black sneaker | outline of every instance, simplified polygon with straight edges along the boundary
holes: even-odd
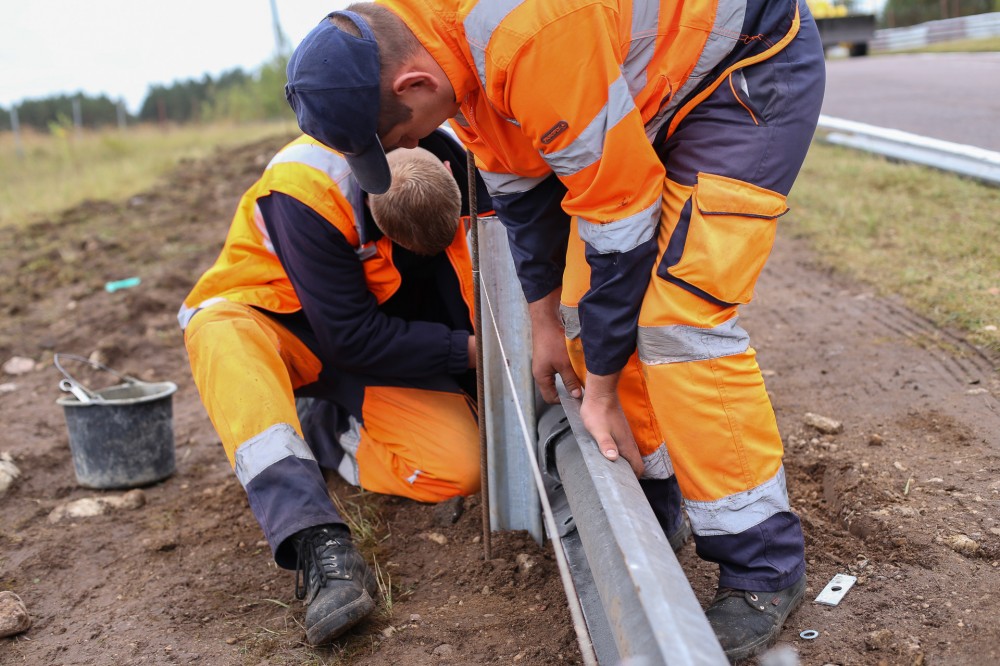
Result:
[[[296,598],[304,601],[308,606],[305,618],[307,640],[312,646],[328,643],[358,623],[375,609],[378,586],[375,577],[349,537],[343,535],[343,530],[325,525],[302,530],[294,536],[298,557],[296,572]]]
[[[753,592],[721,587],[706,611],[706,616],[731,663],[746,659],[763,651],[776,641],[787,618],[801,603],[806,585],[806,579],[804,575],[791,586],[776,592]]]

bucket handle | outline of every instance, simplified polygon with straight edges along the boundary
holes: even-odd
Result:
[[[85,404],[95,403],[100,404],[105,402],[101,396],[95,393],[74,378],[60,363],[61,358],[80,362],[114,375],[128,384],[142,383],[138,379],[118,372],[98,362],[76,355],[55,353],[53,360],[55,366],[65,377],[59,384],[59,389],[73,394],[76,399]]]

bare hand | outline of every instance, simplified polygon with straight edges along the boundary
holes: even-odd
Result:
[[[644,464],[633,434],[624,414],[617,392],[618,374],[604,376],[588,375],[587,386],[581,407],[581,417],[586,428],[594,438],[600,450],[608,460],[615,461],[619,456],[624,457],[631,467],[637,478],[641,477],[644,470]]]
[[[477,364],[477,356],[476,337],[470,334],[468,341],[468,369],[476,368]]]
[[[532,326],[532,374],[544,400],[549,403],[558,403],[558,395],[555,384],[555,374],[560,375],[566,388],[573,397],[579,398],[582,394],[581,383],[572,367],[566,347],[565,333],[560,319],[558,310],[560,291],[556,290],[542,299],[529,304],[529,310]]]

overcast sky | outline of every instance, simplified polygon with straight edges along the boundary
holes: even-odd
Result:
[[[80,92],[93,96],[105,94],[113,100],[124,99],[129,111],[137,114],[151,84],[169,85],[175,81],[201,77],[207,73],[213,76],[234,68],[254,69],[270,59],[276,50],[270,0],[4,0],[0,20],[0,105],[7,109],[23,100]],[[329,12],[347,6],[349,0],[275,0],[282,29],[293,46]]]

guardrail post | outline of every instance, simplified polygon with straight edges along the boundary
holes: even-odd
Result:
[[[527,530],[540,545],[543,539],[541,502],[531,474],[533,462],[521,440],[522,427],[517,407],[520,403],[529,436],[536,435],[536,398],[530,363],[531,341],[527,305],[514,271],[505,230],[497,217],[480,217],[479,228],[482,314],[478,342],[483,345],[485,404],[479,407],[486,410],[488,474],[491,530]],[[515,389],[510,388],[506,372],[511,375]]]

